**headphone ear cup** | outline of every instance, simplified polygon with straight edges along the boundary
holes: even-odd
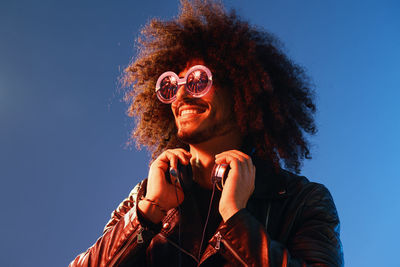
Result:
[[[227,166],[224,166],[223,177],[221,183],[222,183],[222,187],[224,187],[224,185],[229,173],[230,167],[228,164],[222,164]]]
[[[228,164],[215,164],[212,171],[211,179],[213,184],[215,183],[216,187],[221,191],[222,191],[223,187],[228,175],[230,168]]]

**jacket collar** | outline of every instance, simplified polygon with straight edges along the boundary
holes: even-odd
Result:
[[[290,194],[288,186],[288,178],[285,171],[281,169],[277,170],[267,161],[258,157],[252,157],[253,163],[256,167],[255,189],[253,193],[252,197],[260,199],[264,199],[268,198],[272,199],[279,198],[285,198]]]
[[[267,161],[256,156],[252,156],[253,163],[256,167],[255,189],[252,195],[252,197],[259,199],[267,199],[284,198],[290,195],[290,190],[288,186],[289,181],[287,171],[281,169],[277,170]],[[183,187],[187,190],[191,188],[193,184],[192,176],[192,172],[190,164],[186,166],[180,165],[178,167],[180,175],[180,180],[183,184]]]

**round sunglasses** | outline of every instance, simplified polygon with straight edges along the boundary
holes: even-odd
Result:
[[[200,98],[207,94],[210,89],[212,85],[212,75],[210,70],[206,67],[202,65],[195,65],[188,70],[184,78],[181,79],[177,74],[171,71],[168,71],[162,74],[158,79],[156,85],[156,93],[159,100],[163,103],[167,104],[171,103],[176,99],[177,91],[181,85],[186,85],[185,88],[188,93],[194,97]]]

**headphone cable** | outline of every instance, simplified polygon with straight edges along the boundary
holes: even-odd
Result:
[[[212,204],[214,196],[216,186],[216,182],[214,180],[213,184],[213,188],[210,200],[209,207],[205,223],[203,230],[202,237],[199,249],[198,258],[199,264],[200,262],[200,258],[203,244],[205,236],[205,234],[209,219],[211,210],[212,208]]]

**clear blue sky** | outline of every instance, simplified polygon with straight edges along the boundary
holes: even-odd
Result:
[[[85,250],[96,241],[113,210],[137,182],[147,175],[148,157],[147,152],[124,148],[133,122],[125,114],[126,105],[121,102],[122,95],[117,91],[119,74],[135,54],[133,42],[140,28],[152,17],[170,18],[177,13],[178,1],[102,1],[52,1],[2,0],[0,4],[0,191],[1,224],[0,231],[0,266],[65,266],[79,253]],[[400,51],[400,4],[396,1],[322,1],[318,0],[250,1],[225,1],[226,5],[235,7],[242,16],[276,34],[286,46],[287,53],[297,62],[305,67],[315,83],[319,110],[317,117],[319,132],[313,140],[313,159],[305,163],[303,173],[314,181],[324,183],[330,190],[335,200],[342,223],[342,237],[346,266],[356,267],[375,266],[394,266],[393,259],[398,254],[400,210],[399,188],[400,112],[399,103]]]

